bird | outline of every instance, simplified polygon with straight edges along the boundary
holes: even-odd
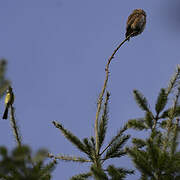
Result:
[[[5,99],[5,110],[3,115],[3,119],[7,119],[8,117],[8,113],[9,109],[12,105],[14,102],[14,95],[12,89],[12,88],[10,85],[7,90],[6,96]]]
[[[132,14],[130,14],[130,17],[129,15],[126,25],[126,32],[125,37],[128,38],[126,37],[130,36],[128,40],[129,40],[131,36],[132,37],[136,36],[142,33],[145,27],[146,23],[146,12],[144,10],[140,9],[137,9],[133,10]]]

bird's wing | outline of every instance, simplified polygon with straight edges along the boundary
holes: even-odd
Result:
[[[11,98],[11,94],[9,93],[8,92],[5,98],[5,104],[8,104]]]
[[[128,18],[126,26],[126,32],[125,36],[128,37],[132,32],[133,34],[134,28],[133,30],[132,25],[137,17],[138,17],[138,14],[131,14]]]
[[[145,23],[145,16],[143,14],[139,14],[134,21],[132,25],[133,30],[134,29],[143,30],[143,27]]]
[[[138,19],[138,14],[131,14],[128,18],[126,25],[126,29],[130,28],[131,26],[134,22],[137,17]]]

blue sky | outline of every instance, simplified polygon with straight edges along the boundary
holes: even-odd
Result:
[[[12,81],[16,98],[15,102],[16,112],[16,116],[23,138],[23,142],[32,146],[33,150],[44,147],[54,154],[61,153],[65,154],[80,155],[78,151],[62,136],[58,130],[54,128],[51,122],[54,120],[61,122],[65,127],[81,138],[94,135],[93,129],[96,110],[96,101],[102,87],[105,75],[104,69],[106,61],[120,41],[124,39],[126,21],[129,14],[136,8],[143,8],[147,14],[147,25],[143,34],[132,39],[123,46],[115,57],[110,67],[110,80],[108,85],[108,89],[111,93],[111,97],[109,109],[110,113],[109,125],[106,143],[128,119],[143,116],[142,112],[137,106],[133,98],[132,89],[139,89],[148,99],[153,108],[156,97],[159,89],[166,86],[180,59],[179,42],[180,42],[178,18],[178,1],[158,0],[147,1],[141,0],[134,1],[132,0],[121,1],[117,0],[101,0],[97,1],[73,0],[0,0],[0,57],[8,59],[8,70],[7,75]],[[84,168],[79,164],[59,162],[58,166],[54,173],[53,180],[61,179],[66,180],[73,175],[87,170],[88,166],[84,165]],[[13,137],[8,121],[3,121],[0,128],[1,144],[11,148],[15,146],[15,142],[12,141]],[[112,161],[118,166],[133,167],[131,162],[125,158]],[[142,134],[132,131],[132,136],[142,136]],[[126,178],[130,180],[138,177],[138,175]],[[3,106],[1,106],[0,113],[3,113]]]

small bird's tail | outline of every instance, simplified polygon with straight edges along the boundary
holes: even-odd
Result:
[[[127,31],[125,35],[126,38],[133,32]],[[130,38],[130,36],[128,39],[129,42]]]
[[[3,119],[5,119],[6,120],[8,116],[8,112],[9,106],[8,108],[7,104],[3,115]]]

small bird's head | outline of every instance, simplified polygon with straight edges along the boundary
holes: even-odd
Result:
[[[142,9],[137,9],[133,10],[133,13],[131,14],[143,14],[146,18],[146,14],[144,10]]]
[[[12,92],[12,87],[10,85],[7,90],[7,94],[8,93]]]

